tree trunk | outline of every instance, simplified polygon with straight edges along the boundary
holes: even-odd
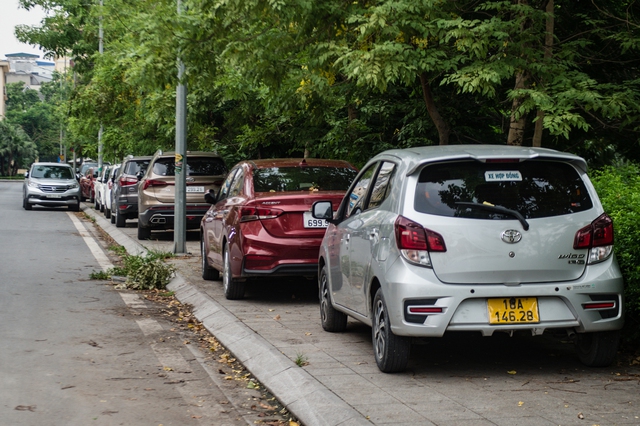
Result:
[[[428,112],[439,134],[439,145],[448,145],[450,130],[446,123],[440,115],[433,99],[433,97],[427,77],[425,73],[421,73],[420,78],[424,101]]]
[[[522,102],[522,98],[514,98],[512,103],[510,123],[507,144],[510,145],[522,146],[526,121],[526,117],[523,115],[518,118],[516,113]],[[524,88],[527,77],[525,72],[521,71],[516,76],[515,90]]]
[[[554,0],[548,0],[546,7],[547,18],[546,22],[545,45],[544,57],[547,61],[551,58],[553,54],[552,50],[553,46],[554,30],[554,18],[553,14],[554,10]],[[535,129],[532,146],[537,147],[543,146],[541,145],[543,129],[544,111],[538,109],[537,118],[535,125]]]

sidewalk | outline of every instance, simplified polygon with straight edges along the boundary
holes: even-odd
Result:
[[[305,295],[273,294],[273,282],[253,288],[245,300],[229,301],[224,298],[221,283],[201,280],[199,245],[192,233],[186,249],[193,255],[173,261],[180,273],[169,286],[181,302],[192,305],[196,316],[213,335],[274,395],[306,426],[394,425],[455,425],[459,426],[496,425],[640,425],[640,401],[637,395],[640,378],[638,366],[614,366],[603,369],[586,369],[576,359],[571,344],[555,338],[525,336],[484,338],[474,335],[460,335],[427,341],[414,341],[408,372],[390,375],[379,372],[373,358],[370,328],[350,319],[345,333],[326,333],[320,326],[318,300]],[[85,212],[131,254],[141,254],[147,250],[137,241],[135,223],[129,223],[127,228],[117,228],[92,208],[86,208]],[[172,237],[158,235],[160,241],[144,241],[148,249],[172,251]],[[309,364],[301,367],[294,362],[302,356]],[[315,285],[301,278],[300,287]]]

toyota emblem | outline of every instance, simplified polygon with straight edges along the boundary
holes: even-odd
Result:
[[[505,243],[512,244],[518,243],[522,239],[522,235],[519,231],[515,230],[506,230],[501,233],[501,238]]]

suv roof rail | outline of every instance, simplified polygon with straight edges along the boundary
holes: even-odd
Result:
[[[161,155],[163,154],[163,150],[162,149],[158,149],[154,155]]]

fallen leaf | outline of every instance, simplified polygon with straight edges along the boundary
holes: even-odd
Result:
[[[169,367],[164,367],[163,370],[166,371],[173,371],[173,368]]]
[[[515,375],[518,373],[514,370],[511,370],[506,372],[508,373],[506,374]]]
[[[281,318],[281,317],[279,314],[275,316],[274,319],[275,320],[280,320]]]
[[[584,417],[583,413],[580,413],[576,416],[580,419],[584,419]]]
[[[524,402],[523,401],[519,401],[518,404],[519,407],[524,405]]]
[[[261,407],[267,410],[274,410],[277,408],[272,406],[271,406],[263,402],[261,402],[259,403],[260,407]]]
[[[305,335],[308,336],[312,335],[312,333],[310,332],[305,332]]]

